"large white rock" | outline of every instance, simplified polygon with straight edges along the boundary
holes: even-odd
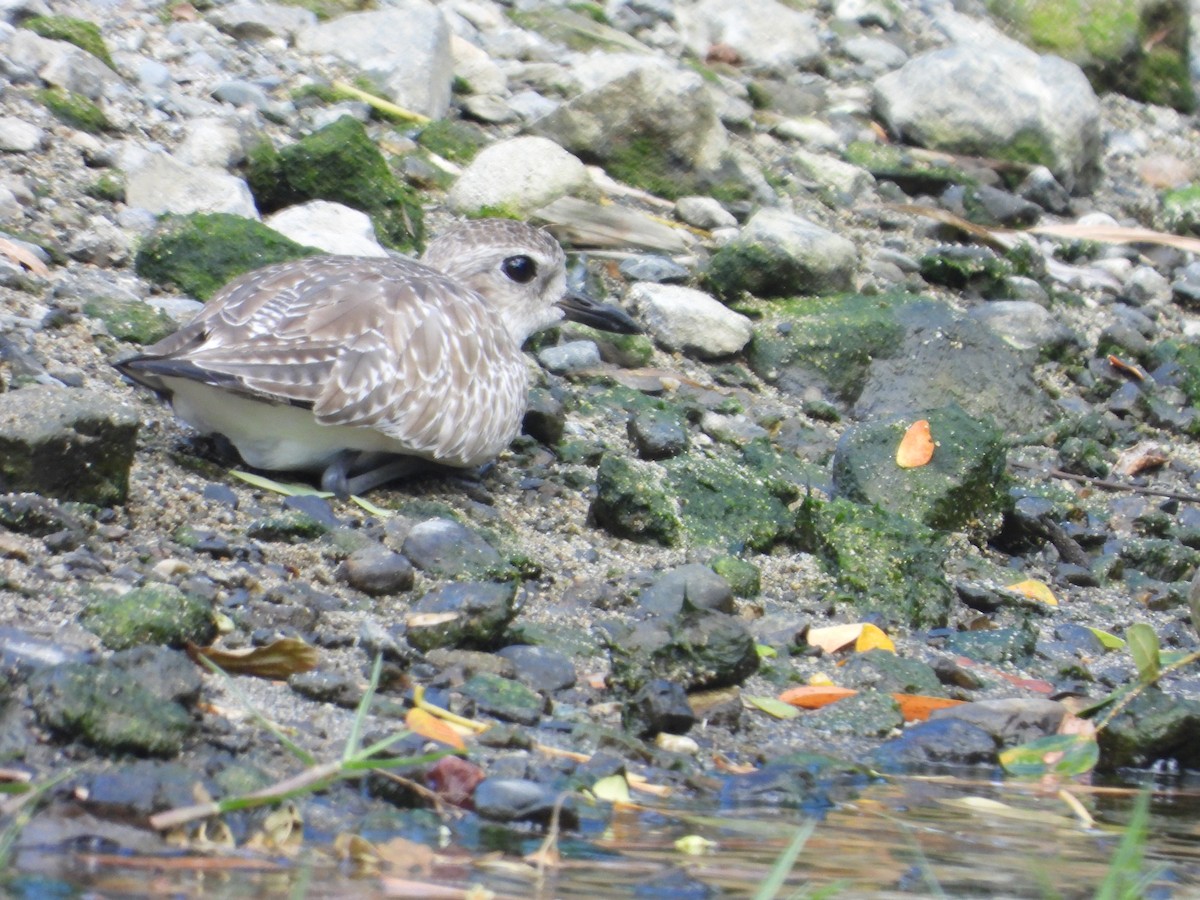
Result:
[[[711,46],[718,43],[733,48],[750,67],[784,74],[813,64],[821,55],[818,21],[812,13],[799,11],[776,0],[740,0],[734,4],[727,0],[701,0],[695,4],[675,3],[676,22],[689,48],[702,60]]]
[[[726,356],[742,351],[754,332],[749,318],[731,310],[706,293],[692,288],[646,282],[632,284],[627,293],[626,300],[657,342],[665,348],[704,359]]]
[[[584,163],[549,139],[535,136],[523,136],[494,144],[481,151],[463,172],[449,193],[448,200],[454,211],[471,212],[487,207],[503,207],[514,212],[528,213],[538,209],[563,196],[582,190],[591,183]]]
[[[263,223],[297,243],[319,248],[331,254],[383,257],[388,255],[386,250],[378,243],[370,217],[358,210],[330,201],[314,200],[285,208],[265,218]]]
[[[128,206],[143,208],[155,214],[171,213],[178,214],[222,212],[258,219],[259,215],[252,195],[245,181],[220,169],[187,165],[164,153],[146,154],[138,166],[127,171],[126,200]]]
[[[374,83],[395,103],[410,110],[436,119],[444,117],[449,107],[454,68],[449,29],[440,11],[427,0],[398,0],[386,9],[349,14],[303,30],[297,36],[297,45],[301,51],[334,55],[357,69]]]

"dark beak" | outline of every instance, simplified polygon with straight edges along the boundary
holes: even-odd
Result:
[[[601,330],[621,334],[640,334],[642,329],[629,315],[616,306],[599,302],[579,292],[570,292],[558,302],[558,306],[564,310],[567,319]]]

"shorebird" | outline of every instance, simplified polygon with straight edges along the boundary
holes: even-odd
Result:
[[[177,332],[116,365],[123,374],[169,398],[176,415],[202,433],[224,435],[253,469],[321,471],[321,487],[345,498],[433,464],[472,469],[494,458],[518,433],[527,401],[527,364],[520,347],[530,335],[567,318],[615,333],[637,333],[638,325],[620,309],[567,290],[564,251],[552,237],[524,223],[494,219],[463,222],[432,242],[420,260],[323,255],[269,266],[239,277],[214,295],[199,314]]]

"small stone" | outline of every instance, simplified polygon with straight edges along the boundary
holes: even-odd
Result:
[[[597,367],[602,363],[599,348],[595,341],[583,340],[573,341],[541,349],[537,355],[538,360],[547,370],[560,375]]]
[[[685,733],[696,723],[696,717],[689,704],[686,690],[681,684],[663,679],[653,679],[632,695],[622,706],[622,722],[626,729],[642,738],[647,738],[663,733],[680,735]]]
[[[372,596],[385,596],[411,590],[415,581],[414,569],[410,561],[404,556],[380,545],[373,545],[353,552],[346,560],[346,580],[350,586]]]
[[[200,598],[186,594],[171,585],[155,584],[135,589],[117,597],[101,597],[90,602],[80,616],[80,624],[98,636],[108,648],[119,650],[143,644],[161,644],[177,647],[190,643],[207,645],[215,635],[211,605]]]
[[[730,613],[734,611],[733,594],[728,583],[707,566],[695,563],[678,567],[664,574],[641,592],[637,604],[643,609],[655,615],[673,616],[686,609],[707,609]]]
[[[473,701],[479,710],[502,720],[528,726],[536,725],[541,718],[546,706],[546,701],[539,693],[523,683],[494,674],[481,672],[474,675],[458,689],[467,698]]]
[[[476,788],[473,797],[475,811],[485,820],[501,822],[530,821],[545,824],[550,821],[559,805],[559,789],[527,779],[485,778]],[[569,796],[559,809],[558,820],[561,827],[572,828],[579,822],[574,806]]]
[[[748,318],[731,310],[704,292],[687,287],[647,283],[632,284],[627,295],[627,301],[657,341],[669,350],[678,350],[703,359],[717,358],[740,352],[749,341],[753,333],[753,326]]]
[[[485,648],[498,642],[514,616],[515,585],[511,583],[458,582],[442,585],[429,592],[413,605],[407,620],[407,637],[410,644],[423,652],[437,647],[472,647]]]
[[[45,132],[39,127],[29,122],[10,116],[1,116],[0,121],[0,151],[26,153],[38,150],[43,146],[45,139]]]
[[[677,217],[685,223],[694,227],[709,230],[724,227],[733,227],[737,225],[737,219],[716,200],[710,197],[696,196],[680,197],[676,202],[675,211]]]
[[[620,274],[627,280],[657,283],[669,283],[686,281],[691,275],[690,271],[667,257],[654,255],[642,254],[622,261],[619,267]]]
[[[649,409],[637,412],[629,419],[627,430],[630,438],[639,457],[648,460],[656,460],[676,456],[686,451],[689,444],[689,436],[685,422],[679,414],[668,410]]]
[[[531,645],[510,645],[498,651],[497,656],[512,662],[514,667],[514,677],[521,683],[545,692],[552,692],[571,687],[576,683],[575,665],[570,658],[564,654],[546,647]]]
[[[502,567],[501,555],[475,532],[450,519],[434,518],[419,523],[410,530],[401,547],[401,551],[417,569],[435,576],[452,577],[484,574]]]

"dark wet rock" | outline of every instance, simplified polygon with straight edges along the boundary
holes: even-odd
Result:
[[[363,686],[361,682],[343,673],[314,670],[292,675],[288,678],[288,686],[299,695],[324,703],[332,703],[345,709],[355,709],[359,704],[363,695]]]
[[[872,419],[846,430],[838,444],[831,467],[837,494],[860,503],[872,504],[939,529],[952,530],[994,514],[1007,499],[1005,488],[1006,449],[1000,432],[993,424],[970,417],[956,404],[925,413],[936,448],[929,464],[905,469],[896,464],[896,449],[915,416],[890,419]]]
[[[930,721],[952,719],[967,722],[985,730],[1002,747],[1016,746],[1047,735],[1055,734],[1067,712],[1066,708],[1059,702],[1035,698],[1006,698],[995,700],[983,700],[932,711]]]
[[[496,572],[502,565],[502,558],[496,550],[474,531],[450,519],[434,518],[419,523],[412,527],[402,544],[401,551],[417,569],[432,575],[448,577],[479,576]]]
[[[0,393],[0,490],[7,492],[30,492],[60,499],[106,506],[124,503],[128,492],[129,476],[139,425],[136,411],[104,394],[85,390],[33,385],[22,389]]]
[[[296,496],[286,497],[283,502],[285,509],[299,513],[308,517],[322,526],[327,530],[337,529],[341,524],[328,499],[315,495],[303,494]]]
[[[202,687],[201,669],[183,652],[165,647],[147,647],[134,648],[113,654],[107,662],[128,675],[131,680],[145,687],[164,701],[181,704],[189,709],[199,700]]]
[[[1182,768],[1195,769],[1200,766],[1200,744],[1194,738],[1200,728],[1200,701],[1165,693],[1157,687],[1148,687],[1097,734],[1101,753],[1099,767],[1106,772],[1129,766],[1143,767],[1160,760],[1174,759]]]
[[[520,682],[489,673],[477,673],[457,689],[467,698],[474,703],[478,711],[500,719],[528,726],[537,724],[546,709],[546,700],[541,694]]]
[[[209,502],[219,504],[233,510],[238,509],[240,502],[236,493],[229,485],[218,483],[210,483],[204,486],[202,494],[205,500]]]
[[[877,613],[887,622],[901,623],[908,627],[944,626],[955,598],[941,570],[945,552],[941,536],[919,523],[839,498],[825,503],[809,497],[801,508],[799,529],[802,547],[819,555],[860,618]]]
[[[991,226],[1024,227],[1036,224],[1042,211],[1038,205],[1024,198],[987,185],[953,186],[941,198],[944,205],[953,212],[977,224]]]
[[[302,543],[320,537],[329,531],[329,526],[306,512],[296,509],[286,509],[281,512],[255,520],[246,527],[247,536],[257,540],[287,543]]]
[[[109,662],[99,661],[90,664],[70,663],[38,671],[29,680],[30,701],[40,724],[65,740],[77,740],[105,754],[126,754],[166,757],[177,756],[195,726],[189,713],[179,703],[165,702],[157,693],[137,682],[133,676]]]
[[[547,824],[553,815],[560,792],[550,786],[526,779],[498,778],[486,778],[476,786],[473,800],[476,812],[486,820],[501,822],[525,821]],[[559,820],[561,827],[572,828],[578,823],[578,815],[569,796],[562,805]]]
[[[1082,343],[1082,339],[1061,322],[1059,318],[1044,306],[1032,300],[995,300],[971,309],[967,316],[980,321],[1017,351],[1034,350],[1043,359],[1061,358]]]
[[[114,769],[83,776],[80,782],[86,787],[88,808],[114,819],[134,819],[143,820],[156,812],[189,806],[196,802],[195,788],[199,780],[193,768],[177,763],[167,763],[155,760],[136,760],[124,762]]]
[[[932,667],[918,660],[906,658],[882,649],[876,649],[854,654],[841,669],[838,683],[844,686],[887,693],[905,693],[932,696],[944,696],[944,690],[937,674]]]
[[[514,679],[516,672],[512,661],[497,654],[473,650],[436,648],[426,653],[424,659],[430,665],[437,667],[440,680],[456,684],[479,673],[498,676],[507,679]],[[540,686],[523,681],[528,686],[536,688]]]
[[[934,248],[919,259],[921,275],[927,282],[984,297],[1002,297],[1007,291],[1007,279],[1016,272],[1014,266],[1006,259],[987,247],[977,246],[945,245]]]
[[[926,765],[996,765],[999,748],[994,737],[981,727],[960,719],[932,719],[907,728],[901,736],[881,745],[871,755],[873,765],[884,771],[903,771]]]
[[[734,611],[733,594],[727,581],[708,567],[701,564],[689,564],[674,569],[659,577],[639,594],[638,603],[640,608],[658,616],[673,616],[684,610],[697,609],[714,610],[730,614]]]
[[[817,753],[797,753],[769,761],[755,772],[727,779],[721,793],[721,806],[745,807],[758,809],[801,808],[814,812],[830,807],[831,800],[829,784],[837,780],[849,783],[848,775],[863,776],[860,766]]]
[[[682,684],[664,679],[652,679],[635,691],[622,705],[622,722],[626,730],[643,738],[648,738],[660,733],[675,734],[684,734],[696,723],[696,716],[688,701],[687,693]]]
[[[614,680],[633,690],[655,677],[681,683],[688,689],[738,684],[758,669],[758,656],[752,635],[739,619],[719,612],[696,610],[674,617],[652,619],[632,624],[612,623],[605,636],[612,660]]]
[[[177,287],[197,299],[206,300],[221,287],[237,276],[271,263],[301,258],[319,252],[314,248],[298,244],[257,221],[228,213],[198,213],[184,216],[169,216],[163,219],[154,233],[144,240],[135,258],[135,267],[138,275],[158,285]]]
[[[486,648],[498,642],[515,614],[514,604],[516,589],[513,583],[462,582],[442,585],[429,592],[413,605],[408,622],[407,636],[408,642],[422,651],[438,647],[471,647]]]
[[[1018,352],[977,321],[959,316],[942,303],[922,302],[900,306],[896,314],[904,329],[904,339],[883,359],[877,359],[871,366],[853,411],[859,421],[956,403],[974,418],[994,421],[1003,431],[1022,433],[1045,423],[1053,413],[1050,399],[1032,377],[1033,351]]]
[[[75,547],[83,542],[90,529],[88,522],[55,501],[33,494],[2,494],[0,498],[0,525],[12,532],[46,538],[55,537],[59,543],[65,542]]]
[[[498,651],[498,656],[511,662],[514,670],[514,677],[523,684],[550,693],[573,686],[576,681],[575,666],[570,657],[558,651],[546,647],[530,645],[510,645]]]
[[[689,444],[689,438],[686,422],[678,413],[670,410],[646,409],[631,416],[628,423],[628,434],[639,457],[648,460],[657,460],[675,456],[686,451]]]
[[[820,733],[866,737],[883,737],[903,725],[903,717],[896,701],[889,694],[872,691],[861,692],[803,716],[800,721],[805,729]]]
[[[398,250],[420,248],[424,238],[422,212],[415,193],[394,176],[382,154],[368,136],[362,124],[348,115],[278,151],[266,140],[250,151],[247,181],[261,211],[270,212],[299,203],[317,199],[337,202],[370,214],[381,243]]]
[[[734,596],[748,598],[758,595],[761,588],[761,573],[758,566],[734,556],[718,556],[710,562],[711,569],[725,580]]]
[[[150,584],[115,597],[103,596],[94,598],[80,615],[80,623],[99,637],[102,643],[111,649],[121,650],[143,644],[162,644],[179,648],[188,642],[203,645],[210,643],[216,632],[210,602],[165,584]]]
[[[1136,538],[1122,541],[1118,553],[1128,567],[1136,569],[1149,577],[1165,581],[1179,581],[1192,576],[1200,562],[1200,551],[1187,547],[1172,539]]]
[[[350,586],[372,596],[385,596],[404,592],[412,589],[415,582],[414,567],[405,556],[376,543],[355,551],[347,558],[345,565],[345,578]]]
[[[661,486],[661,471],[647,463],[638,463],[608,452],[600,462],[596,478],[596,495],[592,502],[589,515],[594,523],[617,536],[634,540],[655,542],[667,546],[673,546],[679,542],[682,527],[675,504]]]
[[[852,241],[796,214],[777,209],[767,208],[759,211],[748,221],[735,240],[720,248],[712,257],[706,276],[707,284],[720,297],[731,300],[744,292],[760,297],[791,297],[800,294],[824,294],[849,290],[858,261],[858,250]]]
[[[958,655],[964,656],[976,662],[1026,662],[1036,648],[1037,630],[1027,624],[1019,627],[1003,628],[986,631],[957,632],[946,639],[946,649]]]
[[[529,394],[528,404],[523,419],[522,432],[543,444],[551,446],[559,444],[563,438],[566,420],[566,413],[563,404],[549,391],[542,389],[532,389]]]

